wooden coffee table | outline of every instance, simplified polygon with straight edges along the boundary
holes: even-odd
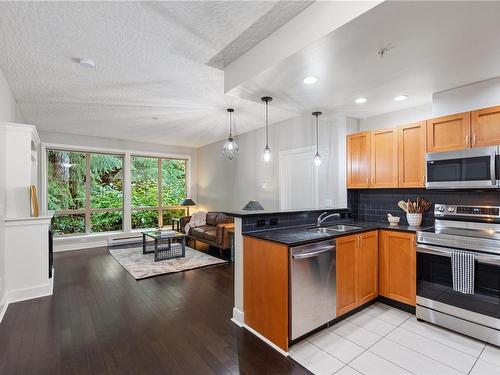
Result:
[[[187,235],[179,232],[170,230],[166,231],[158,231],[146,231],[142,232],[143,238],[143,254],[154,253],[154,262],[170,259],[185,257],[186,239]]]

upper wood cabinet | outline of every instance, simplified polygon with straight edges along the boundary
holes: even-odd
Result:
[[[426,140],[425,136],[426,132],[426,124],[424,120],[421,122],[398,126],[398,137],[399,169],[398,178],[399,176],[398,186],[404,188],[425,187],[425,164]]]
[[[347,136],[347,184],[348,188],[366,188],[370,186],[370,132],[361,132]]]
[[[391,129],[376,130],[371,133],[371,187],[378,188],[387,188],[398,187],[398,133],[397,128],[389,128]]]
[[[482,147],[498,145],[500,144],[500,106],[493,107],[471,112],[471,137],[472,147]]]
[[[426,121],[427,141],[427,152],[438,152],[458,150],[470,147],[471,142],[470,131],[470,112],[458,114],[431,119]]]
[[[371,231],[360,234],[342,237],[338,238],[336,244],[336,288],[337,316],[340,316],[373,299],[378,296],[378,231]]]
[[[415,234],[387,230],[379,232],[379,294],[388,298],[402,302],[414,306],[416,305],[416,243]]]

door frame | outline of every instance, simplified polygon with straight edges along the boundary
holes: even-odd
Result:
[[[288,209],[289,188],[284,182],[288,176],[288,171],[285,166],[285,158],[292,155],[296,154],[300,154],[311,153],[311,165],[314,169],[313,178],[313,197],[314,207],[303,207],[306,208],[319,208],[319,168],[314,166],[313,161],[313,157],[316,150],[316,146],[307,146],[309,147],[304,147],[280,151],[279,151],[278,155],[279,163],[279,178],[278,182],[279,186],[279,203],[280,209],[284,209],[284,204],[285,202]]]

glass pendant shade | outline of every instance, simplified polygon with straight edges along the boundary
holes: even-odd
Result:
[[[321,112],[313,112],[312,115],[315,116],[316,137],[316,153],[314,157],[313,162],[316,167],[319,167],[321,164],[321,157],[319,153],[319,121],[318,117],[323,113]]]
[[[270,97],[263,97],[262,96],[261,101],[265,102],[265,115],[266,129],[265,127],[266,135],[266,145],[263,153],[262,158],[264,162],[268,163],[272,161],[272,155],[271,150],[269,146],[269,104],[272,100],[272,98]]]
[[[229,114],[229,136],[225,143],[223,147],[223,153],[229,160],[233,160],[238,155],[239,151],[239,147],[236,141],[232,136],[232,115],[234,111],[235,110],[231,108],[227,109],[227,110]]]

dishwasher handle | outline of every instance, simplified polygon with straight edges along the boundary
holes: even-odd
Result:
[[[322,254],[328,252],[333,251],[337,248],[334,244],[333,246],[322,247],[314,250],[315,251],[306,251],[293,254],[292,258],[295,260],[305,259],[310,258],[316,257]]]

